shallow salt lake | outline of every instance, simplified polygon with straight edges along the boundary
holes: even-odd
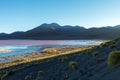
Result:
[[[42,50],[44,48],[48,47],[63,46],[83,46],[98,45],[100,44],[104,41],[102,40],[0,40],[0,58],[11,56],[21,54],[27,54],[33,52]]]

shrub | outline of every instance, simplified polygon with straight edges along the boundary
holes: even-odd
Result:
[[[117,45],[113,44],[108,47],[111,49],[117,47],[115,46]]]
[[[99,48],[103,48],[104,46],[102,43],[99,47]]]
[[[41,52],[49,54],[59,54],[60,52],[58,50],[54,49],[45,49]]]
[[[26,77],[25,75],[25,80],[29,80],[31,76],[27,75]]]
[[[108,59],[108,66],[112,67],[116,66],[120,64],[120,50],[118,51],[114,51],[109,54]]]
[[[44,73],[43,71],[38,71],[38,76],[42,76]]]
[[[98,54],[98,52],[96,50],[94,53],[93,51],[93,56],[97,56]]]
[[[116,44],[116,41],[112,41],[112,44]]]
[[[103,48],[105,45],[106,47],[106,43],[102,43],[99,47],[99,48]]]
[[[90,54],[91,52],[91,50],[87,50],[86,53],[86,54]]]
[[[68,60],[68,56],[63,56],[62,58],[61,56],[61,61],[64,62]]]
[[[69,64],[69,66],[70,70],[74,70],[78,68],[78,66],[77,62],[71,61]]]
[[[40,72],[39,70],[35,80],[41,80],[41,78],[44,74],[44,72],[40,70]]]

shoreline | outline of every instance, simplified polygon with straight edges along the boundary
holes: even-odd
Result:
[[[93,48],[95,46],[85,46],[81,47],[75,46],[65,46],[61,47],[56,47],[50,48],[46,48],[43,50],[39,52],[36,52],[25,55],[25,57],[17,60],[17,59],[10,62],[0,64],[0,69],[1,69],[13,66],[22,64],[26,63],[40,60],[44,59],[51,58],[63,55],[70,54],[74,53],[79,52]],[[13,58],[14,60],[15,56],[13,56],[9,58],[12,59]],[[41,55],[42,52],[43,55]]]

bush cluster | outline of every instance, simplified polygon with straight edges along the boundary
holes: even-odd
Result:
[[[94,53],[93,51],[93,56],[97,56],[98,54],[98,52],[96,50]]]
[[[69,66],[70,70],[74,70],[78,68],[78,66],[77,62],[71,61],[69,64]]]
[[[108,66],[112,67],[116,66],[120,64],[120,50],[118,51],[114,51],[109,54],[108,59]]]

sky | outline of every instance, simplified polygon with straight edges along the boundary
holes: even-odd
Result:
[[[85,28],[96,27],[111,26],[120,25],[120,0],[0,0],[0,33],[4,32],[6,33],[10,33],[16,31],[25,31],[36,27],[44,23],[57,23],[61,25],[70,25],[74,26],[77,25],[87,27]]]

